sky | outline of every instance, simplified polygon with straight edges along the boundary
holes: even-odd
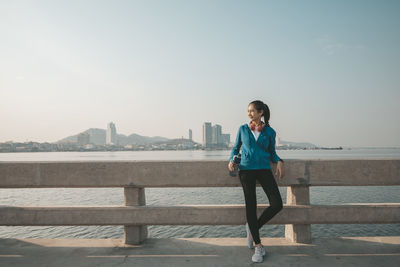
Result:
[[[77,134],[91,128],[106,128],[108,122],[115,122],[117,133],[174,138],[188,137],[188,129],[192,129],[194,141],[202,143],[202,126],[204,122],[222,125],[222,133],[229,133],[234,142],[240,124],[248,122],[247,105],[254,100],[261,100],[269,106],[271,113],[270,124],[281,140],[295,142],[309,142],[320,146],[389,147],[400,147],[400,1],[353,1],[227,1],[217,0],[105,1],[97,0],[39,1],[0,0],[0,142],[55,142],[65,137]]]

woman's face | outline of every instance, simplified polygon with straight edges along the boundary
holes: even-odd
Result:
[[[255,122],[259,122],[261,119],[261,117],[263,113],[262,111],[258,112],[255,108],[253,104],[250,104],[248,107],[248,116],[250,119],[251,120]]]

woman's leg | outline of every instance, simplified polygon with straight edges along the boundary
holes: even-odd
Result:
[[[239,175],[243,190],[245,199],[246,209],[246,216],[249,227],[255,244],[260,244],[259,229],[257,219],[257,211],[256,188],[256,178],[257,172],[253,170],[240,170]]]
[[[258,219],[258,227],[259,229],[267,222],[272,218],[283,208],[282,199],[276,182],[271,169],[262,170],[261,169],[257,177],[259,182],[267,196],[269,200],[270,206],[266,208]]]

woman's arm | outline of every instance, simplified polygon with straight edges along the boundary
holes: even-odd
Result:
[[[239,154],[240,149],[242,144],[241,133],[241,127],[239,127],[238,133],[237,133],[235,142],[232,150],[230,156],[229,161],[232,161],[234,156]]]
[[[269,151],[271,155],[271,160],[273,163],[277,163],[279,161],[284,161],[277,155],[276,150],[276,133],[277,132],[273,131],[270,139],[269,147]]]

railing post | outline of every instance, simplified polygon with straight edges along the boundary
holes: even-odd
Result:
[[[311,224],[286,224],[285,227],[285,237],[293,242],[300,243],[311,243]],[[303,185],[297,185],[293,186],[287,186],[287,197],[286,204],[291,205],[310,205],[309,186]]]
[[[148,234],[146,225],[132,226],[134,225],[124,225],[124,234],[125,244],[139,244],[146,239]],[[137,187],[124,187],[124,198],[125,206],[141,206],[146,204],[145,199],[145,189]]]

